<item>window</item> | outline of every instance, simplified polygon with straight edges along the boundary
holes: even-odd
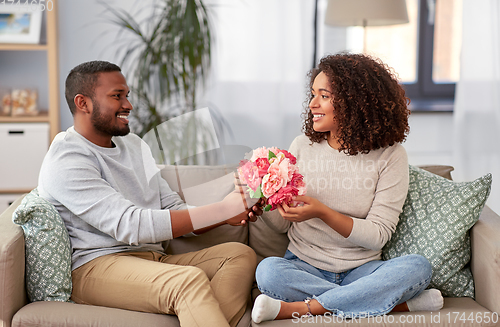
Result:
[[[400,78],[403,83],[414,83],[418,80],[417,71],[418,64],[417,60],[418,48],[418,0],[407,0],[407,8],[409,23],[398,25],[366,27],[366,52],[380,58],[397,72]],[[359,33],[358,42],[359,52],[363,51],[362,39],[363,35],[363,27],[352,27],[347,30],[348,36],[348,40],[354,40],[354,36],[350,36],[351,33]]]
[[[460,0],[420,0],[419,28],[418,71],[418,79],[416,83],[407,83],[406,86],[410,98],[422,99],[431,98],[445,98],[454,99],[455,85],[459,77],[459,61],[461,34],[461,14],[460,10],[462,5]]]
[[[453,110],[453,102],[455,90],[455,85],[459,77],[459,60],[461,43],[462,5],[462,0],[406,0],[409,19],[409,24],[399,25],[366,27],[366,51],[378,57],[395,69],[405,87],[408,96],[412,101],[412,110],[426,110],[448,111]],[[363,36],[362,27],[349,27],[347,33],[347,48],[359,51]]]

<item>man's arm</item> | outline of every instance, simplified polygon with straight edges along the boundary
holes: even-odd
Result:
[[[154,243],[174,238],[191,232],[195,229],[203,228],[223,223],[235,223],[248,218],[246,203],[253,204],[256,200],[247,199],[241,194],[233,192],[227,196],[223,201],[205,206],[181,210],[166,210],[141,208],[125,198],[118,192],[104,179],[94,163],[87,157],[78,153],[70,153],[71,160],[60,160],[65,164],[45,166],[42,176],[45,190],[54,199],[69,210],[76,216],[95,228],[121,242],[129,244]]]
[[[224,215],[226,210],[223,204],[219,207],[215,206],[216,203],[208,205],[202,206],[204,215],[203,219],[223,220],[208,226],[199,228],[194,228],[191,219],[200,216],[195,208],[184,203],[177,193],[171,190],[167,182],[159,176],[160,182],[160,187],[163,207],[179,209],[183,209],[188,208],[188,210],[171,210],[171,219],[174,238],[192,232],[197,235],[202,234],[222,225],[229,224],[233,226],[241,226],[246,225],[248,221],[255,222],[258,216],[262,214],[261,199],[250,199],[247,192],[245,192],[245,185],[241,184],[235,173],[234,188],[233,193],[239,193],[240,197],[234,195],[231,201],[240,201],[240,208],[241,212],[232,218],[218,216]],[[215,216],[212,219],[205,216],[213,212]]]
[[[219,202],[203,206],[191,208],[186,210],[170,210],[173,238],[192,232],[199,234],[206,232],[216,227],[226,224],[239,224],[242,220],[246,221],[249,219],[248,214],[251,211],[247,207],[245,196],[239,193],[232,192]]]

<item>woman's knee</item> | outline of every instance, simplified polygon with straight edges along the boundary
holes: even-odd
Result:
[[[257,267],[255,276],[259,287],[267,288],[269,286],[280,284],[283,282],[283,278],[281,276],[281,272],[280,265],[284,259],[280,257],[267,257],[261,261]]]
[[[432,276],[432,267],[428,259],[421,255],[417,254],[410,254],[405,256],[405,258],[408,262],[407,261],[408,266],[412,268],[412,273],[418,275],[422,278],[426,280],[430,280]]]

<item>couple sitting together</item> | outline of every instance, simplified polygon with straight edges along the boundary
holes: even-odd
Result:
[[[439,310],[443,304],[441,293],[434,289],[426,290],[432,275],[430,263],[420,255],[409,255],[385,261],[381,261],[381,250],[394,232],[407,194],[409,173],[407,155],[401,143],[409,133],[407,99],[393,72],[377,59],[358,54],[338,54],[324,57],[309,75],[308,105],[304,111],[303,133],[292,142],[288,151],[294,155],[307,186],[307,196],[297,196],[294,200],[304,204],[296,207],[280,206],[276,210],[263,214],[262,203],[249,197],[240,180],[235,179],[235,190],[218,203],[197,207],[184,203],[162,178],[148,148],[138,136],[130,133],[128,116],[133,108],[128,99],[129,88],[120,68],[112,63],[101,61],[86,62],[74,68],[67,77],[65,94],[75,125],[56,136],[43,162],[39,179],[39,194],[54,205],[60,214],[69,233],[72,250],[72,301],[79,303],[178,316],[181,326],[236,326],[245,311],[254,278],[261,292],[254,303],[252,318],[255,322],[329,313],[347,318],[381,315],[394,311]],[[188,234],[199,234],[225,224],[244,225],[256,220],[259,215],[271,229],[287,232],[290,242],[284,258],[268,257],[256,267],[256,256],[252,249],[241,243],[222,244],[187,254],[168,255],[164,253],[165,241]],[[340,163],[351,169],[336,169]],[[337,183],[319,183],[328,179]]]

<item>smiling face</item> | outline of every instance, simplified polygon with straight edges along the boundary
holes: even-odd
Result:
[[[130,132],[128,116],[133,108],[131,104],[128,100],[129,88],[127,85],[126,80],[122,73],[114,71],[115,72],[107,72],[99,73],[97,83],[92,97],[86,97],[86,102],[84,123],[78,125],[85,128],[80,128],[79,132],[92,142],[98,145],[106,147],[112,146],[111,139],[114,136],[122,136],[126,135]]]
[[[312,97],[309,103],[309,107],[313,116],[313,129],[317,132],[330,132],[330,136],[337,136],[337,129],[338,125],[334,113],[335,109],[332,103],[333,97],[331,85],[326,74],[321,71],[315,78],[312,86],[311,93]]]

